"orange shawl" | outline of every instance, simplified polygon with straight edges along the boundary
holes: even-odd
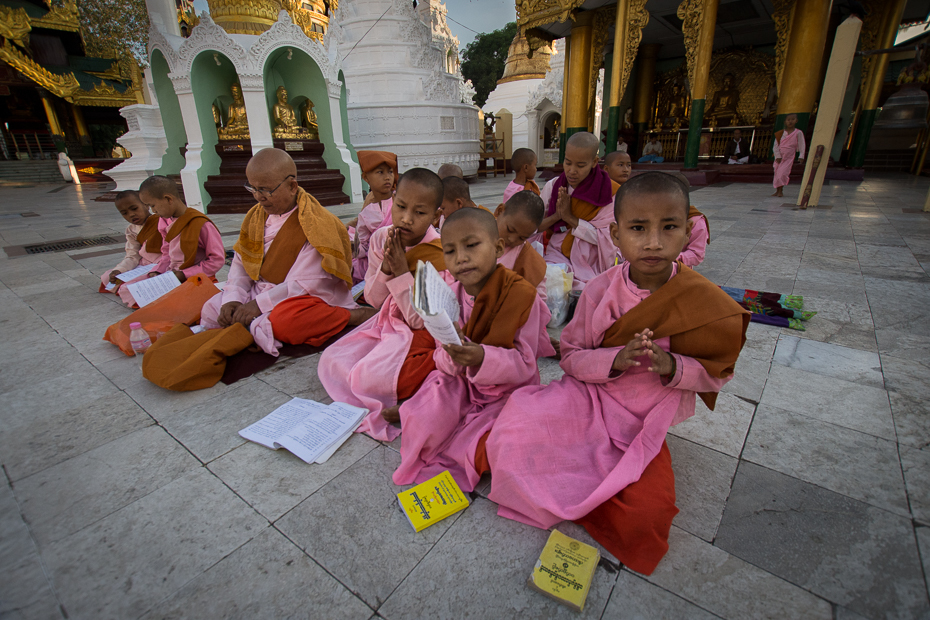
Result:
[[[750,313],[741,307],[717,286],[679,261],[677,275],[620,318],[605,334],[602,347],[623,347],[638,333],[645,329],[652,329],[655,340],[670,336],[670,351],[696,359],[712,377],[723,378],[733,374],[736,361],[745,342]],[[713,392],[698,393],[709,409],[714,410],[717,394]]]
[[[196,263],[196,256],[199,245],[199,236],[204,225],[212,222],[206,215],[195,209],[188,207],[184,213],[176,220],[166,232],[164,240],[170,243],[175,238],[180,236],[180,244],[185,259],[179,269],[183,270],[191,267]]]
[[[599,207],[580,199],[572,198],[571,201],[573,215],[581,220],[589,221],[595,217],[601,209],[607,207],[611,208],[612,203]],[[575,237],[570,229],[561,245],[561,250],[564,256],[570,257]],[[611,194],[615,195],[620,185],[611,180]]]
[[[144,245],[147,252],[160,254],[163,242],[162,234],[158,229],[158,225],[159,217],[154,215],[150,215],[140,230],[137,235],[137,241]]]
[[[524,188],[525,191],[533,191],[538,197],[541,193],[538,186],[534,180],[530,179],[525,183]]]
[[[542,282],[546,275],[547,266],[543,257],[528,243],[524,243],[523,247],[514,264],[513,271],[525,279],[536,288]]]
[[[446,268],[440,240],[437,239],[433,241],[425,243],[421,243],[409,249],[406,253],[408,267],[412,273],[416,272],[418,261],[428,262],[433,264],[437,271],[444,271]]]
[[[514,272],[499,264],[476,298],[472,312],[463,333],[473,342],[491,346],[513,349],[516,332],[527,322],[537,295],[535,287]]]

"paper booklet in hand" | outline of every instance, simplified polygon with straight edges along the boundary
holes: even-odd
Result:
[[[310,400],[294,398],[255,423],[239,431],[241,437],[275,450],[284,447],[307,463],[324,463],[349,437],[360,424],[368,410],[341,403],[324,404]]]
[[[143,279],[137,282],[126,285],[129,291],[140,308],[149,304],[182,284],[172,270],[160,275],[154,277]]]
[[[411,290],[412,304],[415,310],[422,319],[425,327],[432,336],[442,344],[450,344],[461,345],[462,343],[455,329],[455,322],[459,319],[461,310],[455,295],[450,287],[442,278],[432,264],[418,261],[414,286]]]

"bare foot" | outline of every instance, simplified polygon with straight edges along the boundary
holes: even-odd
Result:
[[[384,420],[389,423],[400,423],[399,406],[394,406],[383,409],[381,414]]]
[[[783,193],[781,189],[777,189],[775,193],[772,194],[772,197],[783,197]]]
[[[372,307],[363,306],[358,308],[351,310],[348,325],[353,326],[360,325],[368,320],[377,314],[379,310]]]
[[[550,343],[555,350],[555,355],[552,356],[554,359],[561,360],[560,341],[550,336]]]

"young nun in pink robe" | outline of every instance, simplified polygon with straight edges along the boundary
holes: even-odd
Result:
[[[610,241],[609,228],[614,219],[610,207],[619,185],[611,180],[607,172],[598,166],[598,140],[592,133],[580,132],[572,135],[566,143],[563,174],[545,184],[540,196],[547,207],[546,216],[539,228],[549,239],[544,260],[551,264],[568,264],[574,275],[573,290],[582,290],[587,282],[614,264],[618,258],[616,249]]]
[[[776,132],[773,147],[773,153],[775,160],[773,164],[774,172],[773,185],[776,191],[771,196],[776,197],[783,197],[783,187],[790,182],[790,173],[794,164],[795,153],[799,154],[799,163],[804,161],[806,149],[806,144],[803,132],[795,128],[797,118],[795,114],[789,114],[784,120],[784,129]]]
[[[546,281],[546,262],[529,241],[535,235],[544,216],[545,207],[539,196],[530,190],[523,190],[515,194],[503,204],[498,207],[494,214],[498,225],[498,234],[504,243],[504,253],[497,262],[505,267],[514,271],[537,288],[537,292],[542,301],[547,301]]]
[[[546,386],[523,387],[512,394],[487,439],[486,447],[492,478],[491,499],[499,504],[499,515],[546,529],[564,520],[578,521],[617,558],[637,572],[651,573],[667,550],[668,534],[674,514],[674,479],[665,439],[668,428],[694,415],[697,394],[713,409],[716,393],[730,378],[745,336],[749,315],[712,283],[676,260],[689,235],[687,187],[670,175],[652,171],[629,180],[617,194],[617,221],[610,234],[628,261],[591,280],[582,293],[573,319],[563,332],[561,343],[563,378]]]
[[[409,398],[435,366],[433,359],[435,341],[428,334],[410,302],[410,290],[414,283],[413,272],[418,260],[430,260],[451,284],[453,278],[445,270],[439,245],[439,234],[432,225],[442,200],[442,183],[436,174],[426,169],[414,168],[401,175],[393,205],[393,226],[374,231],[369,249],[369,265],[365,280],[365,300],[380,309],[379,313],[323,352],[318,367],[319,380],[333,400],[367,408],[370,412],[358,430],[380,440],[392,441],[401,432],[381,415],[385,409],[395,407],[400,399]],[[416,373],[407,362],[415,358]]]
[[[404,435],[401,447],[402,462],[392,477],[396,484],[419,483],[447,469],[463,490],[472,491],[482,475],[476,469],[474,459],[478,443],[491,428],[509,395],[518,387],[540,384],[536,357],[554,355],[546,328],[550,313],[530,283],[497,262],[504,246],[492,215],[483,210],[464,208],[447,218],[442,230],[442,242],[447,268],[457,280],[451,285],[462,310],[460,319],[462,346],[451,345],[439,347],[434,355],[436,367],[413,397],[400,406],[399,412]]]
[[[158,220],[141,201],[137,191],[127,190],[118,193],[115,200],[115,205],[128,224],[125,230],[125,256],[115,267],[102,275],[99,293],[110,292],[105,287],[111,284],[117,287],[111,292],[118,294],[123,282],[116,276],[140,266],[146,266],[158,262],[161,257],[161,233],[157,231]]]
[[[396,154],[384,151],[363,151],[357,153],[362,173],[362,179],[370,186],[370,193],[363,208],[356,219],[354,226],[349,226],[349,236],[354,240],[357,253],[353,260],[353,279],[357,282],[364,280],[368,266],[368,253],[371,236],[377,229],[391,225],[391,209],[393,201],[393,193],[398,176],[397,171],[398,164]]]

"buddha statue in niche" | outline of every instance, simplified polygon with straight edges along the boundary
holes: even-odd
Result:
[[[277,101],[272,110],[275,123],[273,130],[273,136],[276,138],[309,138],[309,131],[300,125],[293,107],[288,102],[288,95],[285,86],[279,86],[276,91]]]
[[[307,99],[301,107],[301,117],[303,126],[309,131],[309,138],[319,140],[319,131],[317,115],[314,110],[314,105],[311,99]]]
[[[240,84],[234,83],[230,89],[233,99],[233,103],[229,105],[227,113],[226,127],[218,127],[218,137],[221,139],[240,140],[246,140],[250,138],[248,120],[243,96]]]
[[[739,93],[734,87],[735,77],[732,73],[728,73],[724,76],[722,87],[715,93],[712,101],[705,114],[705,118],[714,120],[716,126],[727,126],[734,125],[739,123],[739,116],[737,110],[739,99]]]

